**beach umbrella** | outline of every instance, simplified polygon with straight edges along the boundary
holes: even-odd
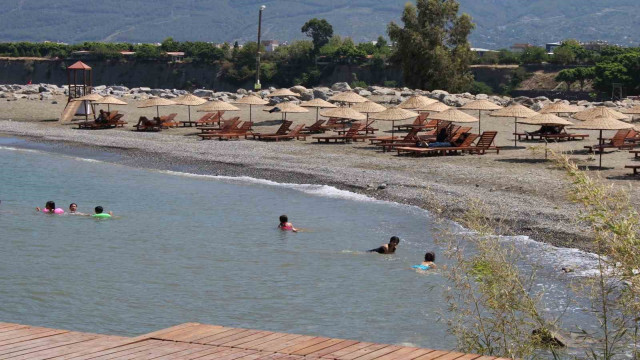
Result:
[[[264,111],[270,111],[276,109],[283,114],[282,118],[283,122],[286,118],[287,113],[305,113],[310,111],[306,109],[291,102],[282,102],[272,107],[264,109]]]
[[[367,116],[351,108],[347,107],[337,107],[331,109],[325,110],[319,114],[325,117],[330,117],[342,119],[355,120],[366,120]]]
[[[186,106],[188,107],[188,116],[189,122],[191,122],[191,118],[190,111],[191,106],[198,106],[203,104],[207,102],[207,100],[191,94],[186,94],[173,99],[173,100],[176,104]]]
[[[503,107],[496,104],[487,100],[475,100],[464,105],[459,109],[466,110],[478,110],[478,133],[481,134],[481,115],[482,111],[493,111],[502,109]]]
[[[107,104],[108,106],[108,111],[110,111],[110,105],[126,105],[128,104],[124,101],[109,95],[98,100],[94,101],[94,103],[99,104]]]
[[[526,118],[534,116],[538,114],[538,113],[524,106],[517,104],[492,112],[489,116],[500,117],[514,117],[514,124],[515,128],[514,133],[517,133],[517,118]],[[514,146],[517,147],[517,137],[518,136],[514,135]]]
[[[299,105],[302,107],[312,107],[316,108],[316,121],[318,121],[320,108],[336,108],[337,106],[322,99],[317,98],[317,99],[312,100],[303,102]]]
[[[451,107],[445,104],[438,101],[435,101],[435,102],[417,109],[418,111],[433,112],[439,113],[440,112],[445,111],[451,108]]]
[[[598,116],[574,125],[570,127],[574,129],[589,130],[599,130],[600,135],[599,138],[599,145],[602,146],[603,142],[603,130],[617,130],[630,129],[635,127],[633,125],[619,120],[613,117],[602,116]],[[603,152],[601,148],[600,153],[599,166],[602,170],[602,154]]]
[[[368,101],[361,103],[357,103],[350,108],[361,113],[366,114],[366,124],[365,129],[369,127],[373,122],[369,123],[369,114],[374,113],[378,113],[383,111],[387,109],[386,107],[377,103],[368,100]]]
[[[295,93],[288,89],[280,89],[276,90],[265,96],[268,97],[288,97],[286,96],[300,97],[300,94]]]
[[[239,108],[233,105],[223,101],[219,100],[215,100],[206,103],[198,108],[196,112],[211,112],[232,111],[239,111]],[[218,116],[218,124],[220,124],[221,116]]]
[[[423,96],[419,95],[415,95],[410,97],[398,105],[399,108],[405,109],[409,109],[420,110],[425,107],[432,104],[436,103],[439,101]]]
[[[570,126],[574,124],[565,119],[551,113],[544,113],[527,118],[517,121],[518,123],[530,125],[551,126]],[[547,157],[547,149],[548,143],[545,139],[545,160]]]
[[[640,105],[636,105],[636,106],[629,108],[621,109],[622,114],[623,113],[631,116],[631,121],[633,121],[634,120],[633,115],[637,115],[640,114]]]
[[[159,117],[159,107],[162,106],[168,106],[177,104],[174,101],[162,98],[150,98],[139,103],[138,108],[156,107],[157,111],[157,117]]]
[[[565,113],[570,114],[576,113],[580,111],[577,107],[561,102],[557,102],[548,105],[538,112],[541,114],[548,114],[548,113],[557,115],[561,113]]]
[[[252,106],[257,105],[264,105],[268,104],[268,101],[266,101],[255,95],[248,95],[234,102],[237,104],[242,104],[249,105],[250,109],[250,122],[252,122]]]
[[[454,122],[463,123],[472,123],[480,121],[476,118],[459,110],[454,108],[450,108],[450,109],[437,113],[429,117],[432,119],[438,121],[438,126],[436,126],[436,130],[438,128],[440,121]]]
[[[332,96],[327,100],[345,103],[350,104],[358,103],[362,103],[367,101],[369,100],[365,98],[354,92],[350,91],[346,91],[334,95]]]
[[[83,101],[85,120],[88,120],[88,114],[90,109],[92,113],[93,111],[94,118],[95,120],[95,110],[93,107],[93,102],[101,100],[102,98],[103,97],[96,93],[92,93],[83,96],[81,97],[75,98],[71,101]],[[88,103],[91,107],[91,109],[86,108]]]
[[[606,107],[601,106],[591,108],[578,112],[573,115],[573,118],[583,121],[590,120],[597,118],[612,118],[618,120],[628,119],[629,117],[619,112]]]
[[[392,121],[392,139],[394,136],[395,121],[399,121],[417,117],[419,114],[415,112],[407,110],[397,107],[391,107],[381,112],[375,113],[369,117],[375,120],[388,121]]]

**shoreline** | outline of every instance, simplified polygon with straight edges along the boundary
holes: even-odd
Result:
[[[433,215],[456,221],[470,201],[481,200],[491,212],[490,217],[497,218],[508,225],[510,232],[502,235],[525,235],[534,240],[560,247],[573,248],[591,252],[590,240],[575,222],[579,208],[558,196],[546,198],[536,193],[520,193],[521,187],[510,187],[506,174],[496,174],[503,180],[497,183],[479,180],[482,168],[478,168],[470,174],[462,171],[460,165],[448,163],[437,157],[426,167],[412,171],[393,167],[393,162],[406,160],[392,158],[386,161],[366,159],[360,153],[341,155],[349,161],[336,161],[336,154],[323,145],[308,145],[305,147],[322,149],[312,159],[308,159],[297,144],[287,143],[267,144],[252,141],[232,142],[185,142],[184,136],[157,134],[144,134],[127,131],[81,131],[32,123],[0,121],[0,133],[7,136],[58,145],[63,152],[93,149],[116,155],[119,159],[107,161],[140,168],[186,172],[201,175],[244,176],[284,183],[327,185],[381,200],[416,206],[428,211]],[[551,185],[560,191],[568,184],[561,171],[552,171],[553,177],[548,174],[536,174],[527,170],[532,182],[547,181],[537,184],[544,189]],[[500,160],[502,155],[483,155],[483,159]],[[510,175],[514,179],[524,180],[518,173]],[[429,160],[408,158],[410,162]],[[338,149],[351,146],[336,145],[333,149]],[[473,156],[458,157],[473,161]],[[387,184],[385,189],[377,189],[380,184]]]

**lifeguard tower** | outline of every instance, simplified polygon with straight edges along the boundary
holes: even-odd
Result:
[[[68,83],[68,100],[65,108],[59,119],[62,123],[70,122],[75,115],[84,115],[86,120],[89,115],[94,113],[89,99],[80,101],[74,101],[74,100],[91,95],[93,78],[92,77],[92,68],[81,61],[79,61],[66,68]]]

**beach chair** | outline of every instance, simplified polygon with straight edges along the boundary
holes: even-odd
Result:
[[[283,122],[275,133],[255,133],[251,134],[252,138],[255,140],[259,140],[264,136],[271,136],[286,135],[289,131],[290,126],[293,124],[293,121],[285,120]],[[245,136],[246,139],[249,136]]]
[[[219,125],[220,126],[214,126],[198,127],[197,129],[201,131],[201,133],[206,133],[224,131],[230,130],[231,128],[236,127],[240,125],[240,119],[239,117],[235,117],[230,119],[224,120],[223,119]]]
[[[133,126],[136,130],[137,131],[160,131],[162,127],[160,118],[154,117],[153,120],[149,120],[146,116],[141,116],[137,124]]]
[[[353,141],[357,141],[360,139],[364,140],[367,137],[363,136],[357,134],[363,128],[363,124],[357,122],[352,124],[351,128],[343,135],[323,136],[316,136],[312,138],[318,140],[318,143],[322,142],[329,143],[333,141],[334,143],[341,142],[347,143]]]
[[[420,130],[419,128],[413,128],[402,138],[393,139],[389,138],[379,138],[377,143],[371,142],[382,149],[384,153],[396,147],[403,146],[415,146],[418,141],[420,141],[418,134]],[[376,140],[374,139],[368,139],[371,140]]]
[[[338,118],[329,118],[329,119],[325,125],[321,125],[320,128],[321,128],[323,132],[329,130],[339,129],[343,129],[347,127],[345,123],[340,123]]]
[[[323,133],[324,131],[321,126],[324,124],[325,120],[319,120],[310,126],[306,127],[302,130],[302,133],[307,134],[312,134]]]
[[[420,113],[414,120],[412,124],[404,124],[394,126],[399,130],[409,130],[413,128],[424,128],[426,124],[426,121],[429,115],[429,113]]]
[[[306,134],[300,134],[305,125],[297,125],[288,133],[284,135],[264,135],[260,137],[260,140],[267,141],[271,141],[292,140],[296,139],[301,140],[306,140]]]
[[[463,150],[463,152],[469,152],[470,154],[474,153],[482,155],[489,151],[495,151],[498,155],[501,148],[494,145],[494,142],[497,135],[497,131],[486,131],[482,133],[475,146],[471,146],[467,149]]]
[[[639,174],[640,165],[635,165],[636,164],[632,165],[626,165],[625,168],[630,169],[632,169],[633,173],[634,176]]]
[[[201,133],[196,135],[202,139],[210,139],[216,137],[215,134],[236,132],[240,130],[240,122],[239,117],[235,117],[237,118],[230,119],[223,124],[222,128],[200,128]]]
[[[180,121],[183,127],[187,127],[197,126],[200,124],[204,125],[205,124],[216,114],[212,112],[208,112],[210,113],[205,113],[201,118],[195,121]]]
[[[214,113],[213,114],[213,115],[207,118],[204,117],[204,116],[200,119],[196,121],[196,127],[199,127],[212,125],[217,123],[219,126],[222,120],[222,115],[226,112],[224,111],[219,111]]]
[[[179,123],[174,119],[177,115],[177,113],[172,113],[168,115],[160,117],[161,121],[162,121],[161,125],[163,128],[167,128],[178,127]]]
[[[230,129],[223,131],[213,132],[198,134],[202,140],[216,138],[220,140],[225,140],[238,139],[242,136],[246,136],[246,135],[250,130],[253,124],[253,123],[249,121],[244,121],[240,126],[236,127],[231,127]]]
[[[426,154],[437,154],[439,155],[456,154],[460,151],[463,152],[467,150],[471,149],[473,142],[480,136],[476,134],[468,134],[462,142],[458,146],[446,147],[396,147],[399,156],[403,153],[411,153],[415,155]]]
[[[113,128],[120,127],[124,127],[124,125],[128,123],[127,122],[121,119],[124,117],[124,114],[116,114],[116,115],[112,117],[107,121],[106,125],[109,127],[115,127]]]
[[[631,130],[618,130],[616,134],[611,138],[602,140],[609,140],[607,143],[590,146],[585,146],[584,148],[590,151],[595,152],[601,152],[607,149],[616,149],[620,150],[625,149],[631,150],[636,147],[640,147],[640,144],[632,143],[627,142],[626,139]]]

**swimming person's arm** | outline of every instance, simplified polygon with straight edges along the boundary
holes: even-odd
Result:
[[[380,247],[366,251],[369,252],[376,252],[380,254],[384,254],[385,253],[385,249],[384,246],[380,246]]]

